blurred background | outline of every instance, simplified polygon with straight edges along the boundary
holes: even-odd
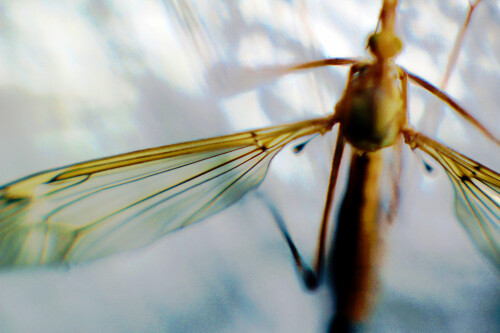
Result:
[[[365,57],[366,37],[375,29],[381,1],[367,0],[339,1],[302,0],[194,1],[28,1],[0,1],[0,185],[45,169],[130,151],[310,118],[331,112],[346,83],[347,68],[325,68],[275,79],[269,77],[265,68],[333,57]],[[44,268],[0,271],[0,332],[324,332],[332,313],[329,291],[325,286],[313,293],[305,291],[298,278],[286,245],[265,205],[253,194],[236,205],[204,221],[170,235],[149,247],[69,268]],[[399,216],[388,236],[388,248],[383,274],[385,291],[371,321],[370,332],[493,332],[499,330],[500,286],[497,272],[475,249],[453,214],[454,194],[445,173],[437,167],[431,174],[425,172],[421,159],[405,147]],[[305,153],[296,156],[288,148],[276,158],[260,191],[280,210],[302,254],[312,263],[327,182],[335,133],[311,141]],[[500,34],[500,4],[494,0],[483,0],[474,15],[447,91],[499,138]],[[401,0],[397,27],[406,46],[397,63],[439,86],[453,42],[469,8],[467,0]],[[499,149],[418,87],[410,90],[410,120],[415,127],[499,171]],[[429,115],[441,112],[444,116],[425,121]]]

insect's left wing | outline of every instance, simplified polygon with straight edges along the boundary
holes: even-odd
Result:
[[[413,148],[418,148],[430,155],[445,169],[452,183],[456,197],[456,211],[461,223],[478,249],[490,259],[496,267],[500,270],[500,174],[445,146],[421,134],[408,129],[404,134],[407,142]]]
[[[266,173],[271,160],[285,145],[298,138],[328,131],[333,124],[330,116],[281,126],[272,127],[225,136],[149,149],[82,163],[33,175],[0,188],[0,266],[32,265],[80,262],[147,245],[168,233],[200,220],[227,207],[260,184]]]

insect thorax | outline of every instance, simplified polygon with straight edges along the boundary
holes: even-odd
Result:
[[[351,71],[351,76],[343,96],[335,107],[341,126],[342,133],[350,144],[363,151],[373,151],[394,144],[405,121],[404,101],[397,67],[392,61],[384,62],[365,63],[354,67]]]

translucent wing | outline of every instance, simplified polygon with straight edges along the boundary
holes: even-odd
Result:
[[[288,143],[298,138],[317,133],[323,133],[332,127],[332,119],[327,117],[231,135],[155,148],[82,163],[33,175],[0,188],[0,266],[48,264],[66,262],[74,263],[144,246],[151,243],[166,234],[199,220],[225,208],[259,185],[266,173],[271,159]]]
[[[500,174],[433,140],[419,133],[408,131],[405,135],[407,141],[414,148],[419,148],[435,159],[446,171],[452,183],[456,198],[456,211],[460,221],[476,246],[484,254],[500,269]]]

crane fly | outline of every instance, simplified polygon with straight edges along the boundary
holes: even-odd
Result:
[[[375,288],[378,248],[376,233],[368,232],[366,239],[356,232],[356,225],[373,231],[379,218],[378,199],[371,194],[378,192],[377,175],[383,162],[382,153],[386,147],[398,148],[403,141],[412,148],[422,151],[439,163],[448,174],[456,194],[458,217],[478,249],[498,268],[499,261],[500,174],[416,131],[407,122],[407,85],[410,80],[438,97],[497,144],[498,140],[449,96],[423,79],[394,64],[393,60],[403,47],[394,31],[397,1],[385,0],[380,14],[379,25],[369,39],[368,47],[373,59],[363,61],[347,58],[329,59],[290,67],[289,72],[327,66],[351,66],[347,86],[333,113],[323,117],[208,139],[169,145],[91,161],[39,173],[0,187],[0,266],[5,267],[77,263],[148,245],[163,236],[224,209],[257,187],[264,178],[272,159],[287,146],[294,145],[298,151],[304,147],[301,140],[329,132],[334,127],[339,127],[321,229],[315,274],[321,276],[325,246],[326,228],[332,205],[337,174],[345,144],[353,148],[348,188],[341,210],[334,251],[328,268],[337,267],[332,274],[337,296],[337,323],[346,325],[365,320]],[[344,252],[352,255],[347,261]]]

